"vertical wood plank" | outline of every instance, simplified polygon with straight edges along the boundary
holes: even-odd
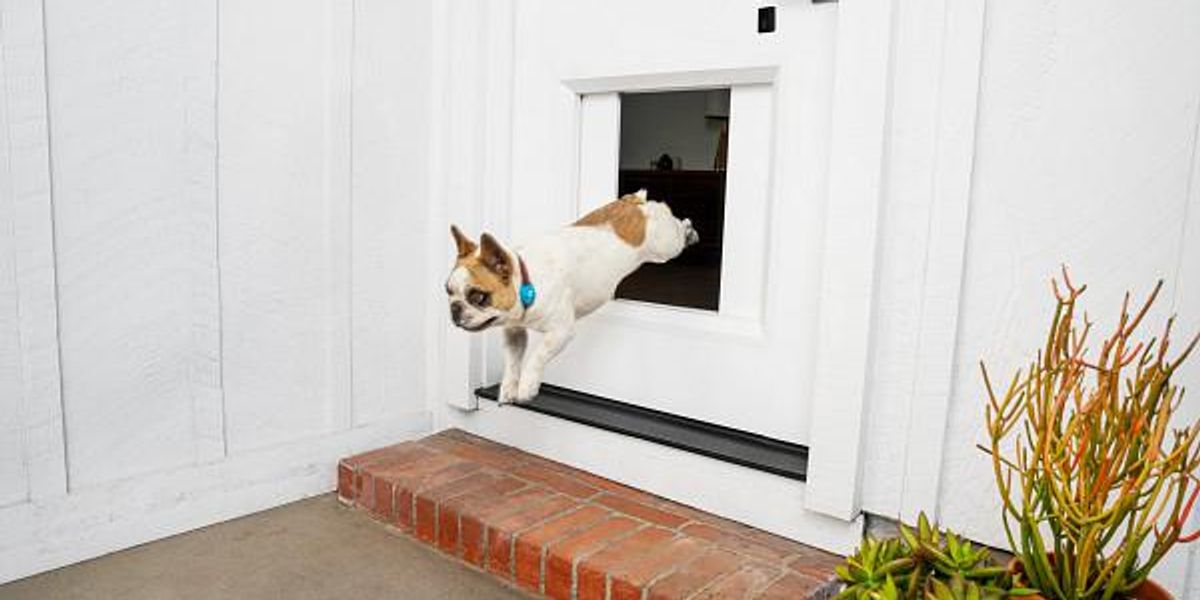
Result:
[[[866,435],[872,441],[865,447],[862,510],[888,516],[899,516],[903,493],[908,429],[917,361],[916,350],[920,334],[923,293],[937,152],[938,90],[941,77],[945,27],[945,0],[914,0],[897,7],[892,102],[885,182],[886,201],[882,207],[876,304],[870,378],[871,383]]]
[[[350,215],[352,4],[330,0],[222,2],[220,8],[219,136],[221,144],[219,169],[221,282],[226,426],[231,454],[350,427],[353,418],[350,365]]]
[[[1179,339],[1200,333],[1200,93],[1196,98],[1196,115],[1193,135],[1192,164],[1182,228],[1183,232],[1182,245],[1175,273],[1177,282],[1176,295],[1173,301],[1173,312],[1179,316],[1178,330],[1181,335]],[[1179,598],[1193,599],[1200,598],[1200,544],[1193,543],[1173,550],[1180,567],[1178,587],[1173,590]],[[1190,400],[1181,405],[1177,423],[1181,425],[1200,419],[1200,401],[1195,397],[1200,391],[1200,358],[1193,357],[1181,370],[1175,383],[1187,389]],[[1190,531],[1200,527],[1200,511],[1194,511],[1191,517]]]
[[[190,227],[190,273],[192,353],[189,368],[189,379],[193,396],[193,434],[195,441],[195,461],[202,463],[216,461],[226,457],[224,401],[221,367],[220,284],[219,274],[217,162],[219,145],[217,133],[218,22],[218,0],[193,3],[196,9],[188,18],[194,19],[194,34],[205,51],[189,53],[186,71],[195,72],[202,82],[197,92],[186,96],[184,108],[189,129],[195,136],[191,142],[201,147],[208,166],[197,169],[194,182],[206,188],[190,206],[187,222]]]
[[[499,182],[502,174],[494,168],[489,169],[488,147],[495,142],[497,123],[510,123],[503,99],[497,97],[496,85],[503,82],[488,75],[490,69],[506,70],[512,56],[500,51],[488,52],[490,42],[512,25],[502,9],[477,0],[456,0],[446,3],[435,3],[434,23],[435,57],[435,130],[432,156],[433,202],[436,209],[430,214],[430,283],[439,292],[452,263],[448,225],[455,222],[471,234],[478,235],[492,216],[507,222],[508,215],[489,215],[479,198],[494,197],[487,184]],[[439,363],[431,369],[431,380],[439,382],[435,389],[440,402],[462,410],[474,410],[479,404],[472,391],[486,378],[485,340],[454,328],[445,316],[445,293],[438,293],[430,301],[431,340],[438,349]],[[502,103],[496,110],[478,101],[480,97],[496,98]],[[509,192],[502,190],[497,194],[502,198]]]
[[[422,337],[408,334],[425,326],[425,286],[428,238],[435,234],[441,242],[440,231],[429,232],[429,115],[432,109],[430,79],[432,75],[430,19],[431,2],[397,3],[386,0],[358,0],[355,5],[353,108],[353,359],[354,425],[359,426],[406,411],[419,410],[424,404],[425,376],[414,377],[408,368],[423,364],[427,354]]]
[[[859,511],[862,468],[864,411],[871,340],[872,303],[874,298],[877,231],[889,103],[893,0],[863,0],[839,5],[830,162],[819,310],[818,355],[813,394],[810,467],[805,504],[806,508],[845,520],[852,520]]]
[[[28,497],[28,478],[25,470],[22,407],[23,400],[19,319],[17,299],[12,181],[13,175],[9,166],[12,154],[9,145],[11,127],[8,106],[7,74],[4,48],[0,46],[0,140],[0,507],[26,501]],[[8,38],[3,28],[6,24],[5,4],[0,4],[0,41]]]
[[[5,193],[10,209],[13,276],[20,360],[19,412],[28,498],[38,500],[59,497],[67,493],[67,479],[59,354],[57,303],[47,104],[42,0],[4,0],[0,5],[0,43],[4,57],[3,89],[9,157],[6,163]]]
[[[55,231],[66,433],[72,487],[90,485],[220,457],[217,361],[214,230],[215,101],[215,14],[212,2],[164,3],[146,0],[111,5],[65,0],[46,1],[47,76],[49,95]]]
[[[938,90],[935,163],[920,318],[913,389],[910,407],[900,517],[913,523],[922,510],[936,519],[942,458],[954,369],[960,296],[965,257],[983,34],[984,0],[949,0],[945,4],[941,74]]]

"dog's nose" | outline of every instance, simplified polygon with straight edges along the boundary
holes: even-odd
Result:
[[[682,222],[685,228],[685,246],[691,246],[699,242],[699,236],[697,232],[689,219],[684,219]]]
[[[457,324],[457,323],[461,322],[462,313],[464,309],[462,302],[451,302],[450,309],[451,317],[453,322]]]

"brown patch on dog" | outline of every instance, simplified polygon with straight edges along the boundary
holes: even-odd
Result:
[[[456,244],[457,253],[459,258],[462,258],[473,253],[477,248],[476,244],[460,231],[456,225],[451,224],[451,234]]]
[[[491,299],[491,306],[506,311],[511,309],[515,304],[517,295],[513,282],[514,266],[511,257],[490,234],[484,233],[481,239],[478,254],[473,251],[466,256],[460,255],[455,265],[467,269],[471,286],[488,293]]]
[[[590,212],[574,223],[575,226],[601,226],[609,225],[619,238],[633,247],[638,247],[643,243],[646,233],[646,216],[641,207],[645,202],[643,198],[633,194],[628,194]]]

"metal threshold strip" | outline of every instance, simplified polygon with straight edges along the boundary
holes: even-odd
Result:
[[[602,429],[801,481],[807,479],[808,447],[718,425],[634,405],[545,383],[534,400],[516,407]],[[498,397],[498,384],[476,390],[477,397],[495,401]]]

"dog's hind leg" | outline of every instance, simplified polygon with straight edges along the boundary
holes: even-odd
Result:
[[[522,365],[528,342],[528,335],[526,329],[519,327],[504,328],[505,364],[498,402],[503,405],[513,402],[517,397]]]

